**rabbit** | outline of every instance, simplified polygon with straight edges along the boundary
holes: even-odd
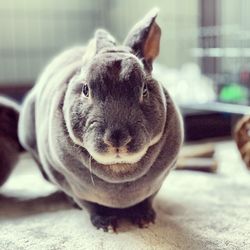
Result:
[[[19,158],[19,154],[23,151],[23,149],[19,142],[18,135],[18,121],[19,117],[20,107],[17,103],[9,98],[0,95],[0,186],[2,186],[5,182],[14,168]]]
[[[169,172],[175,165],[178,154],[183,141],[183,127],[180,113],[167,91],[152,75],[153,60],[159,55],[161,30],[156,21],[158,10],[154,8],[139,22],[131,30],[122,45],[117,44],[113,36],[103,29],[98,29],[87,45],[72,48],[64,52],[54,59],[45,69],[32,89],[25,98],[20,115],[18,127],[18,133],[21,144],[36,160],[46,179],[54,184],[71,198],[81,209],[86,208],[90,215],[90,220],[95,227],[104,231],[116,231],[119,225],[119,219],[125,217],[138,227],[145,227],[155,222],[156,214],[152,205],[153,199]]]

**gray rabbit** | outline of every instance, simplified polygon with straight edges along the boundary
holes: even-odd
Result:
[[[176,107],[168,93],[152,76],[152,63],[159,53],[159,49],[161,30],[155,21],[158,11],[154,9],[130,31],[123,45],[117,45],[113,37],[106,30],[97,30],[93,38],[86,47],[76,47],[64,52],[53,60],[44,71],[36,84],[26,97],[20,114],[18,130],[19,139],[23,147],[33,155],[46,179],[53,183],[70,197],[80,208],[87,207],[93,225],[106,231],[117,229],[119,218],[126,217],[141,228],[155,220],[155,213],[152,207],[152,199],[161,187],[163,181],[175,164],[183,138],[182,120]]]

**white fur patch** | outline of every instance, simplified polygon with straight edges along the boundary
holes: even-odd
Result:
[[[85,147],[93,158],[95,160],[100,163],[105,165],[116,164],[122,164],[124,163],[129,164],[133,164],[139,161],[146,153],[148,148],[147,146],[143,148],[144,149],[139,152],[135,153],[120,153],[118,158],[117,155],[117,154],[111,152],[105,153],[99,154],[101,153],[96,152],[94,148],[92,143],[88,143],[88,141],[85,146]]]
[[[105,153],[100,153],[96,152],[94,148],[92,143],[86,142],[86,143],[85,147],[93,158],[95,160],[101,164],[105,165],[116,164],[133,164],[139,162],[141,159],[146,153],[149,147],[157,143],[161,139],[162,135],[162,133],[160,133],[153,138],[148,145],[147,145],[140,151],[136,153],[120,153],[118,158],[116,153],[109,152]]]
[[[162,136],[163,132],[162,130],[162,132],[155,136],[151,141],[149,145],[150,146],[154,145],[154,144],[158,143]]]

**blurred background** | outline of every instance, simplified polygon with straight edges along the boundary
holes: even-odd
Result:
[[[160,10],[158,22],[162,29],[161,50],[160,55],[154,67],[154,74],[170,91],[180,106],[186,122],[186,140],[193,140],[226,136],[231,134],[234,121],[243,114],[250,113],[248,106],[249,102],[250,72],[250,16],[247,12],[250,8],[250,0],[185,0],[181,1],[171,0],[158,0],[153,2],[148,0],[127,1],[109,0],[72,0],[68,1],[50,0],[0,0],[0,94],[11,96],[20,101],[35,82],[45,65],[57,54],[67,48],[75,45],[84,44],[92,37],[95,29],[100,27],[108,29],[118,40],[122,42],[130,28],[154,6],[158,6]]]

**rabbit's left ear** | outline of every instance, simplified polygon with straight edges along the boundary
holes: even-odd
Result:
[[[86,64],[101,50],[105,48],[109,48],[114,47],[116,43],[114,38],[106,31],[102,29],[98,29],[95,33],[94,38],[90,40],[89,44],[87,45],[86,50],[83,56],[83,63]]]
[[[96,52],[98,53],[101,49],[106,48],[114,47],[116,44],[115,40],[107,31],[102,29],[98,29],[95,33],[96,45]]]
[[[135,25],[129,33],[124,42],[124,45],[132,48],[136,56],[137,56],[142,59],[149,70],[152,70],[152,63],[154,59],[158,56],[160,48],[160,44],[161,30],[157,23],[155,21],[156,18],[158,13],[158,10],[159,9],[155,8],[149,12],[142,20]]]

